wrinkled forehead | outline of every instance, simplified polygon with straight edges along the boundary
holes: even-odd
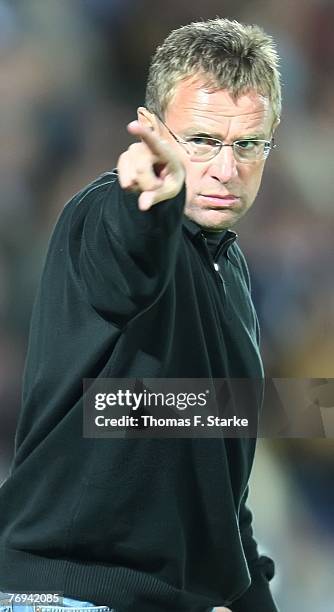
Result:
[[[273,112],[269,98],[253,89],[235,96],[230,90],[214,86],[201,78],[191,77],[177,83],[164,113],[166,120],[173,121],[173,125],[184,123],[213,123],[215,127],[219,122],[226,123],[232,120],[255,127],[270,131],[273,123]]]
[[[165,110],[174,105],[179,105],[186,101],[195,100],[202,101],[202,103],[213,101],[223,94],[227,96],[235,102],[239,101],[246,96],[250,96],[254,102],[258,102],[270,106],[270,101],[268,96],[262,91],[258,89],[238,88],[235,92],[229,87],[219,85],[210,75],[202,74],[198,74],[179,79],[170,90]]]

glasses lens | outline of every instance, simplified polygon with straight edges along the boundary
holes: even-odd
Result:
[[[215,157],[221,150],[222,146],[233,146],[234,155],[237,162],[246,163],[252,163],[252,162],[266,159],[271,149],[271,142],[263,140],[242,140],[236,141],[231,145],[225,145],[218,140],[207,137],[198,136],[200,137],[193,137],[183,141],[192,162],[193,161],[208,161]]]
[[[270,151],[271,146],[269,141],[257,140],[245,140],[241,141],[236,141],[234,144],[234,150],[236,159],[241,162],[251,162],[266,159]]]
[[[204,161],[208,160],[212,158],[219,152],[220,148],[220,143],[213,139],[202,137],[195,137],[187,140],[187,149],[188,147],[190,157],[192,161]]]

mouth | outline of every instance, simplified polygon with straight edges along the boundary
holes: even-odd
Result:
[[[206,203],[211,205],[211,207],[218,208],[231,208],[239,201],[239,197],[238,197],[233,194],[227,194],[226,196],[222,196],[217,194],[199,194],[199,198],[203,200]]]

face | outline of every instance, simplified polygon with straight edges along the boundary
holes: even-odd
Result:
[[[180,138],[185,139],[197,135],[206,135],[221,140],[229,145],[236,140],[251,138],[270,140],[272,136],[273,114],[268,100],[254,91],[234,100],[227,90],[212,91],[200,80],[192,78],[180,82],[163,118],[165,124]],[[247,211],[252,205],[259,190],[265,161],[256,161],[248,164],[235,161],[232,147],[222,147],[221,151],[211,160],[203,162],[191,161],[183,146],[176,142],[162,123],[157,120],[157,127],[163,139],[167,140],[176,149],[185,166],[187,191],[191,196],[185,207],[185,215],[204,228],[218,231],[233,226]]]

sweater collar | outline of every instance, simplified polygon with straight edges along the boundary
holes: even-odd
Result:
[[[238,238],[238,234],[233,231],[228,229],[222,236],[221,240],[217,248],[216,256],[224,254],[228,255],[228,250],[231,244]],[[192,239],[203,239],[203,233],[202,229],[199,225],[188,218],[184,216],[183,225],[185,229]]]

